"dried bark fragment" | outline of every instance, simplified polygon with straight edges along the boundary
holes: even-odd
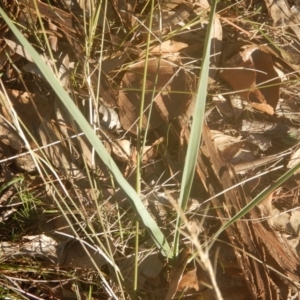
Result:
[[[287,299],[289,286],[291,283],[296,286],[300,278],[300,265],[298,260],[287,244],[282,241],[279,241],[277,235],[267,222],[262,223],[244,222],[237,222],[226,230],[229,238],[235,249],[237,259],[243,271],[254,300],[255,299]],[[210,177],[206,183],[208,190],[212,196],[220,191],[219,189],[226,190],[238,182],[232,167],[224,162],[213,144],[208,126],[204,126],[203,134],[203,138],[205,145],[202,149],[200,157],[210,172]],[[232,217],[251,200],[246,196],[241,187],[226,191],[224,195],[213,200],[213,204],[221,220]],[[251,210],[247,217],[251,219],[257,219],[260,211],[256,208]],[[220,209],[220,207],[225,207],[225,209]],[[280,273],[287,277],[279,275]]]

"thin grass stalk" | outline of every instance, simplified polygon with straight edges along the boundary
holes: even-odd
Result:
[[[212,35],[212,33],[214,26],[214,17],[216,8],[217,0],[213,0],[211,6],[204,47],[202,63],[200,71],[200,80],[197,93],[192,125],[191,129],[190,140],[188,145],[182,179],[181,184],[181,188],[179,200],[179,206],[182,212],[185,212],[190,193],[195,171],[197,161],[197,157],[200,144],[205,111],[207,92],[209,73],[209,67]],[[179,245],[180,229],[182,220],[178,212],[176,222],[173,248],[174,246],[174,256],[177,257],[179,250]]]
[[[133,300],[137,299],[138,295],[137,296],[138,290],[138,276],[139,252],[139,223],[138,219],[136,219],[135,226],[135,247],[134,266],[134,273],[133,292]]]

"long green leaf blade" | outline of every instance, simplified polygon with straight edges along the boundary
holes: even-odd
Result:
[[[209,20],[205,41],[202,63],[200,73],[200,80],[197,93],[195,108],[193,116],[193,121],[191,129],[190,140],[188,146],[182,179],[179,203],[182,213],[185,211],[187,203],[189,197],[194,176],[198,152],[200,144],[206,103],[206,98],[209,74],[209,68],[211,45],[212,34],[217,1],[213,0],[211,6]],[[178,253],[181,220],[180,213],[178,213],[177,217],[174,240],[174,253],[176,257]]]
[[[53,73],[49,68],[42,60],[39,55],[13,23],[3,10],[4,9],[0,8],[0,14],[21,44],[31,56],[45,78],[69,112],[74,118],[99,156],[114,176],[120,186],[132,201],[133,205],[143,222],[146,228],[156,244],[163,252],[167,257],[172,255],[171,250],[163,234],[147,210],[136,192],[126,180],[109,154],[106,149],[93,130],[90,125],[69,96]]]

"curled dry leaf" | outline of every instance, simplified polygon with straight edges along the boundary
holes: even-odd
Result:
[[[143,128],[144,130],[149,120],[149,129],[155,129],[165,123],[170,121],[185,111],[190,98],[187,87],[187,80],[186,75],[183,69],[178,69],[175,64],[159,58],[155,58],[148,61],[144,109],[143,120]],[[143,75],[145,67],[145,59],[131,66],[122,79],[122,89],[119,94],[119,108],[120,122],[124,129],[136,134],[138,118],[139,120],[143,80]],[[149,117],[150,105],[153,104],[151,114]]]
[[[225,62],[225,66],[229,69],[225,69],[220,72],[221,77],[231,85],[240,95],[242,99],[250,102],[254,108],[272,115],[277,105],[279,98],[280,80],[277,73],[274,68],[273,63],[272,56],[261,47],[254,45],[242,46],[238,53],[233,53],[233,56]]]

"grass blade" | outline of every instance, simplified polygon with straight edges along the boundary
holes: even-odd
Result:
[[[213,24],[217,1],[212,1],[209,19],[205,41],[200,74],[200,80],[197,93],[195,108],[193,116],[193,122],[190,136],[190,140],[187,151],[182,180],[181,185],[181,190],[180,194],[179,205],[181,212],[185,211],[187,203],[189,197],[194,176],[198,152],[200,144],[202,130],[206,103],[206,98],[209,74],[209,68],[211,44]],[[178,212],[177,216],[174,240],[174,255],[177,256],[178,252],[181,221],[180,213]]]

